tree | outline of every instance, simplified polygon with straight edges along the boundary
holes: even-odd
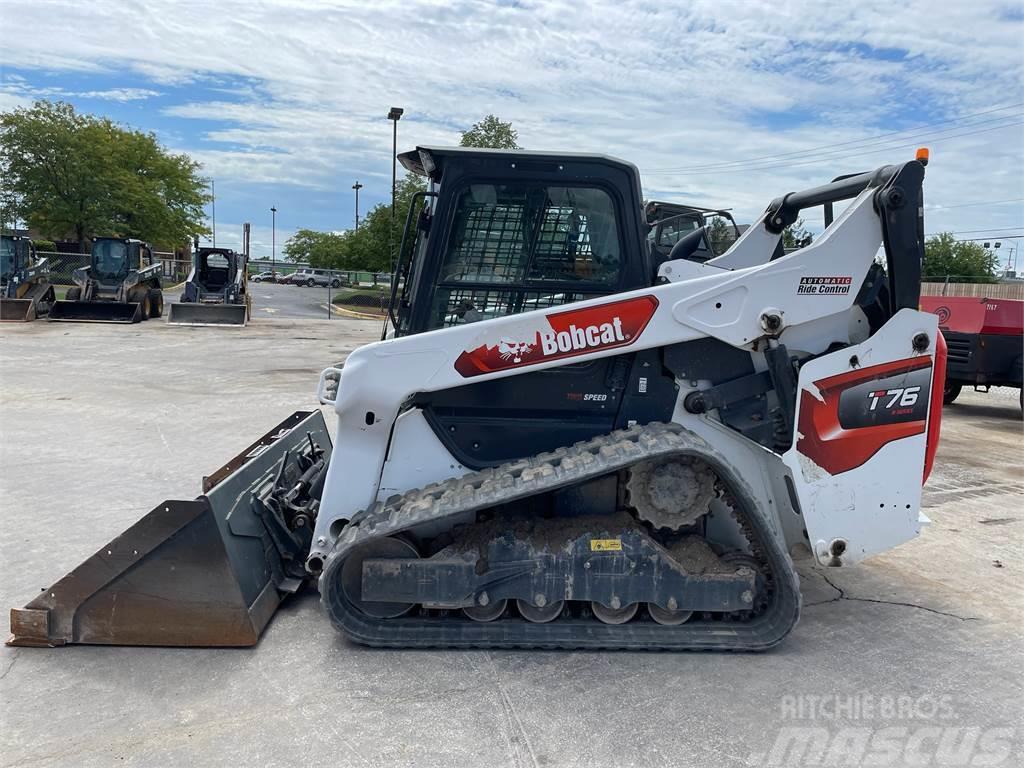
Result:
[[[715,215],[711,219],[710,224],[706,224],[707,230],[707,237],[710,243],[711,249],[714,255],[721,255],[729,248],[736,239],[735,229],[732,223],[723,216]]]
[[[349,232],[347,257],[349,268],[379,272],[390,271],[392,267],[392,246],[397,257],[408,213],[416,194],[424,190],[426,183],[422,177],[408,173],[396,184],[395,213],[393,226],[390,201],[378,204],[368,214],[358,230]],[[418,210],[413,214],[412,227],[416,225]],[[406,249],[411,247],[411,243],[406,243]],[[412,230],[410,238],[416,233]]]
[[[321,232],[302,228],[286,242],[283,251],[288,260],[308,262],[314,268],[387,272],[392,268],[392,243],[397,254],[409,208],[413,203],[416,193],[425,189],[425,181],[416,175],[406,174],[396,185],[396,214],[393,230],[390,201],[377,204],[367,214],[357,230],[350,230],[343,233]]]
[[[504,122],[494,115],[489,113],[483,120],[475,124],[461,135],[460,146],[469,147],[508,149],[521,149],[518,143],[518,133],[512,126],[511,122]]]
[[[323,232],[307,229],[300,229],[291,237],[285,243],[282,250],[286,259],[295,262],[304,262],[315,268],[336,268],[341,265],[342,257],[346,248],[346,235],[332,232]]]
[[[978,243],[969,241],[959,241],[950,233],[946,232],[929,237],[925,244],[925,254],[922,271],[924,277],[949,278],[950,282],[966,282],[983,283],[996,282],[997,257]]]
[[[805,228],[802,217],[798,217],[795,222],[784,229],[783,234],[783,247],[793,249],[803,247],[812,243],[813,236],[811,232]]]
[[[2,201],[5,218],[18,217],[51,238],[62,239],[72,232],[84,250],[87,239],[99,235],[129,236],[169,245],[187,241],[194,234],[206,234],[203,207],[208,200],[205,181],[198,174],[199,166],[186,155],[171,154],[160,146],[154,135],[122,128],[108,119],[77,113],[72,105],[61,102],[38,101],[32,106],[0,114],[0,167],[6,191]]]

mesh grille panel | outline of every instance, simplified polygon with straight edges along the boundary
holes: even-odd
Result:
[[[615,207],[609,195],[599,188],[550,186],[526,182],[513,184],[490,184],[470,185],[458,196],[456,215],[435,292],[430,327],[442,327],[550,307],[608,294],[618,282],[620,271],[620,252]]]
[[[476,205],[469,209],[460,239],[454,243],[446,261],[446,269],[442,279],[472,282],[489,281],[511,282],[521,280],[526,255],[522,233],[523,206],[505,205]]]
[[[605,294],[592,292],[564,292],[508,290],[503,289],[451,288],[438,288],[435,298],[435,314],[432,327],[445,327],[523,312],[546,308],[597,297]]]

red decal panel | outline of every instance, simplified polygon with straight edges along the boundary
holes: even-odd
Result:
[[[658,305],[657,298],[648,295],[580,309],[570,309],[548,315],[546,319],[550,329],[538,331],[531,339],[500,338],[495,344],[487,344],[462,352],[455,362],[455,368],[460,375],[467,378],[509,369],[523,367],[543,362],[582,355],[600,350],[628,346],[636,340],[647,326]]]
[[[941,397],[934,397],[930,406],[927,443],[922,485],[927,481],[932,469],[940,438],[941,422],[943,402]],[[948,350],[943,334],[939,333],[937,338],[935,360],[932,383],[933,392],[943,392],[945,383]]]
[[[923,378],[932,365],[930,356],[899,360],[835,375],[816,382],[822,401],[805,391],[801,397],[798,430],[797,450],[830,474],[835,475],[861,466],[889,442],[924,433],[927,409],[932,382],[930,376]]]

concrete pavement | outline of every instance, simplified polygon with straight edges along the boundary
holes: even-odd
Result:
[[[885,729],[896,729],[894,759],[880,765],[942,765],[945,752],[975,734],[965,754],[1002,765],[1021,765],[1024,577],[1024,508],[1021,421],[1015,393],[965,394],[945,412],[944,438],[924,510],[934,521],[919,539],[854,569],[802,570],[805,610],[796,631],[774,652],[753,655],[527,652],[377,651],[341,640],[321,614],[315,593],[293,600],[277,613],[256,649],[234,650],[80,647],[0,650],[0,766],[305,765],[372,766],[693,766],[807,765],[819,741],[825,755],[841,741],[865,739],[870,750]],[[131,326],[32,323],[0,330],[0,606],[20,606],[165,498],[190,498],[199,492],[200,478],[294,410],[312,407],[318,373],[379,332],[377,321],[268,319],[258,314],[262,294],[306,300],[313,288],[252,286],[257,309],[247,329],[173,328],[154,322]]]
[[[270,320],[284,320],[303,319],[310,320],[328,320],[328,288],[317,286],[312,287],[274,284],[270,283],[256,283],[249,281],[248,288],[253,300],[252,317]]]

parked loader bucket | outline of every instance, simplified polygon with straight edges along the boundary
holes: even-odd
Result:
[[[0,300],[0,321],[5,322],[25,322],[34,320],[36,316],[34,301],[30,299],[11,299],[5,298]]]
[[[135,323],[140,322],[142,318],[141,303],[126,303],[110,301],[56,301],[51,307],[48,319],[54,321],[80,322]]]
[[[289,460],[308,468],[310,457],[319,458],[325,468],[332,448],[320,410],[293,415],[202,482],[205,494],[192,501],[164,501],[127,530],[25,606],[11,611],[11,636],[7,645],[52,647],[73,644],[169,646],[253,646],[281,601],[304,582],[295,576],[295,563],[288,567],[282,554],[280,532],[264,519],[268,509],[257,502],[285,478]],[[304,564],[303,552],[296,560]]]
[[[169,305],[168,324],[177,325],[204,326],[234,326],[245,327],[247,318],[246,306],[242,304],[217,304],[183,303],[179,302]]]

